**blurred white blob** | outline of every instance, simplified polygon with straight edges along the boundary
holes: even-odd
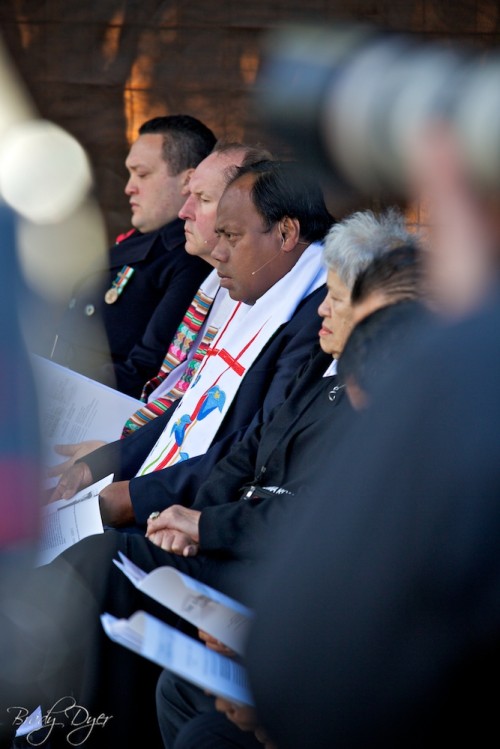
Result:
[[[53,223],[64,220],[84,200],[92,185],[91,169],[86,155],[80,144],[67,132],[53,123],[43,120],[32,120],[16,124],[6,132],[0,142],[0,192],[6,202],[22,216],[33,222],[42,224]]]

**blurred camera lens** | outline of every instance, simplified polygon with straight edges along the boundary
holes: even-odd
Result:
[[[460,141],[472,177],[484,186],[498,186],[500,181],[500,141],[497,128],[500,112],[500,61],[496,58],[485,61],[468,49],[454,49],[444,43],[424,43],[411,36],[386,32],[369,26],[349,25],[327,29],[314,27],[281,30],[268,37],[256,86],[259,115],[271,131],[292,146],[297,156],[325,172],[337,183],[351,187],[362,193],[404,193],[406,185],[406,165],[416,137],[427,125],[444,120],[452,124]]]

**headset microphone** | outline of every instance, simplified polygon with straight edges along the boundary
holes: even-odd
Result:
[[[265,267],[274,260],[276,256],[271,258],[267,261],[261,266],[251,273],[252,277],[254,275]],[[285,237],[281,234],[282,243],[280,249],[277,254],[279,254],[282,252],[285,241]]]
[[[250,274],[253,276],[254,275],[265,267],[275,259],[275,257],[272,257],[261,266]],[[282,250],[278,251],[281,252],[281,251]]]

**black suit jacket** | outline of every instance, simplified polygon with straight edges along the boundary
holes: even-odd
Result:
[[[84,278],[76,288],[60,327],[53,357],[59,363],[112,386],[132,396],[139,397],[146,381],[157,374],[167,349],[183,316],[200,285],[211,269],[205,261],[187,254],[184,249],[185,240],[182,220],[177,219],[158,231],[142,234],[137,232],[109,249],[109,267],[105,272],[95,273]],[[115,303],[106,305],[104,296],[124,264],[134,268],[134,274]],[[112,366],[105,366],[111,357]]]
[[[147,424],[125,439],[107,445],[84,458],[90,467],[95,480],[114,472],[116,480],[131,479],[130,490],[136,521],[144,525],[151,511],[159,511],[173,504],[190,505],[203,481],[208,478],[217,461],[226,455],[234,443],[241,439],[250,426],[266,419],[274,408],[283,402],[290,391],[297,372],[309,358],[317,340],[319,324],[317,308],[325,292],[323,285],[301,302],[292,318],[275,333],[245,376],[226,416],[221,425],[211,446],[205,454],[176,464],[164,470],[154,472],[138,478],[134,477],[168,421],[170,417],[170,410]]]
[[[216,466],[197,494],[193,507],[202,511],[200,522],[200,549],[206,552],[222,553],[227,557],[254,559],[260,556],[260,540],[265,529],[279,526],[282,513],[289,514],[291,502],[307,503],[310,486],[323,464],[325,444],[329,447],[336,443],[335,435],[342,434],[352,414],[349,402],[338,384],[336,376],[322,376],[333,360],[318,347],[311,359],[298,374],[292,389],[285,402],[276,408],[270,417],[253,428]]]

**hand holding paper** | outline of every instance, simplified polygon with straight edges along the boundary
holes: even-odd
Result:
[[[93,479],[89,466],[83,461],[72,466],[63,474],[52,494],[50,501],[67,500],[75,496],[78,491],[83,489],[91,484]]]
[[[230,648],[225,645],[219,640],[213,637],[213,636],[202,630],[198,630],[198,635],[201,641],[203,641],[208,648],[212,650],[228,657],[235,657],[236,653]]]
[[[54,445],[53,449],[56,454],[67,457],[68,459],[47,469],[47,477],[52,478],[62,475],[66,471],[73,466],[75,462],[81,459],[98,448],[106,444],[104,441],[96,440],[88,440],[73,444],[68,444]]]
[[[72,500],[61,499],[50,503],[43,508],[42,519],[42,530],[38,552],[38,565],[47,564],[67,548],[83,538],[94,534],[103,533],[103,527],[99,506],[99,492],[113,480],[113,474],[107,477],[76,494]]]

